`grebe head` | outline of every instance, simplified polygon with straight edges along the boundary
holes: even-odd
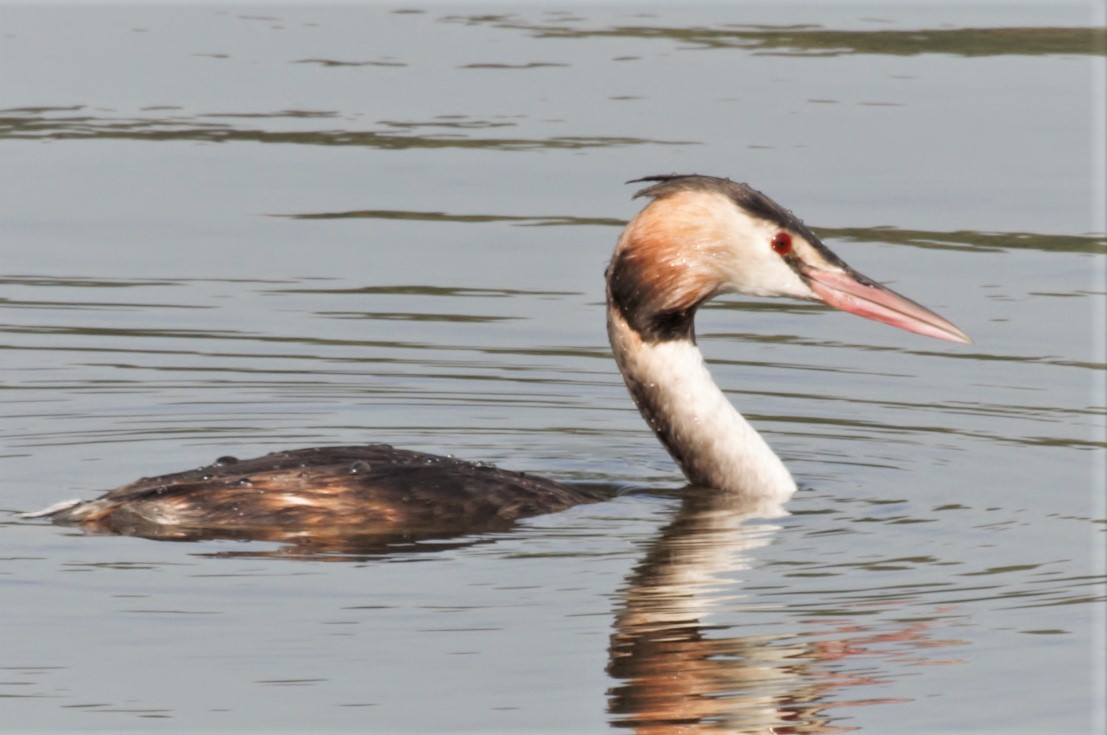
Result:
[[[759,296],[779,296],[818,301],[855,314],[924,335],[962,343],[972,343],[966,333],[928,309],[880,285],[849,267],[823,244],[797,217],[757,190],[728,179],[696,175],[650,176],[634,182],[654,182],[634,195],[653,200],[625,227],[607,273],[610,302],[632,329],[648,342],[692,338],[695,309],[716,295],[731,292]]]

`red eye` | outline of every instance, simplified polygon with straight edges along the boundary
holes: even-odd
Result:
[[[774,251],[781,255],[785,255],[791,252],[793,246],[792,242],[792,238],[789,233],[781,231],[774,235],[771,241],[771,246]]]

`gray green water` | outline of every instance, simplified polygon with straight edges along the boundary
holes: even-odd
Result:
[[[1079,4],[941,6],[898,3],[632,8],[513,6],[85,7],[0,5],[0,510],[19,511],[98,492],[136,477],[288,447],[382,441],[545,474],[646,490],[528,522],[510,531],[365,558],[291,556],[272,544],[159,542],[84,534],[0,514],[0,722],[5,732],[62,731],[727,732],[1094,732],[1103,728],[1105,403],[1104,40],[1102,8]],[[697,332],[718,381],[784,457],[803,487],[782,519],[758,520],[733,501],[673,495],[682,479],[627,399],[604,342],[602,270],[622,223],[638,210],[625,179],[671,171],[712,173],[750,182],[792,208],[853,266],[947,315],[977,340],[971,347],[942,344],[810,305],[730,299],[703,311]]]

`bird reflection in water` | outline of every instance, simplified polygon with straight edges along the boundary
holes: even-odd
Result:
[[[771,520],[786,515],[777,503],[686,487],[677,516],[660,533],[623,588],[610,642],[608,672],[618,683],[609,690],[609,712],[613,725],[644,735],[686,735],[694,733],[837,733],[857,730],[828,710],[910,701],[902,699],[845,698],[846,690],[885,682],[872,658],[896,659],[897,664],[955,663],[930,659],[904,661],[901,646],[928,649],[963,643],[930,640],[930,622],[916,620],[876,634],[854,621],[825,618],[788,625],[786,609],[779,612],[778,620],[790,630],[751,634],[752,627],[735,636],[731,627],[710,624],[711,615],[740,609],[765,610],[765,601],[737,602],[735,574],[751,567],[751,551],[768,546],[779,527]],[[851,659],[863,657],[863,666]]]

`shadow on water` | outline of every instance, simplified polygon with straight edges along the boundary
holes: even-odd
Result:
[[[1015,250],[1102,255],[1107,254],[1107,237],[1098,234],[1080,235],[1065,235],[1013,232],[984,232],[968,230],[944,231],[908,230],[888,226],[835,228],[812,225],[817,234],[827,240],[903,245],[926,249],[979,252],[999,252]],[[624,227],[628,221],[616,218],[577,217],[566,215],[518,215],[449,213],[438,211],[416,211],[366,209],[332,212],[274,214],[269,216],[301,220],[361,219],[461,223],[503,223],[515,226],[587,226]]]
[[[623,227],[627,221],[615,218],[580,217],[570,216],[539,216],[480,214],[453,214],[436,211],[370,210],[276,215],[272,216],[303,220],[357,219],[404,220],[428,222],[473,223],[509,223],[524,226],[570,226],[577,225]]]
[[[1107,55],[1107,29],[1095,27],[1051,27],[963,28],[870,31],[829,29],[814,25],[776,26],[685,27],[638,25],[618,25],[599,28],[576,27],[564,19],[548,23],[532,23],[511,15],[484,15],[480,16],[454,16],[453,22],[490,25],[499,28],[526,31],[535,37],[577,39],[603,37],[674,41],[710,49],[744,48],[763,54],[807,56],[840,56],[854,54],[873,54],[910,56],[922,54],[947,54],[968,57],[982,57],[1004,55]]]
[[[908,230],[888,226],[839,228],[820,227],[816,225],[817,234],[828,240],[907,245],[927,249],[964,250],[979,252],[999,252],[1009,250],[1027,250],[1095,254],[1107,254],[1107,238],[1100,235],[1061,235],[1013,232],[943,231]],[[270,215],[301,220],[368,219],[461,223],[501,223],[531,227],[582,226],[624,227],[628,221],[614,218],[580,217],[565,215],[545,215],[452,214],[438,211],[407,211],[366,209],[350,211]]]
[[[234,125],[229,121],[246,117],[288,119],[327,118],[336,113],[311,111],[287,110],[256,116],[233,113],[214,115],[171,115],[162,110],[145,110],[157,115],[130,118],[96,114],[80,105],[72,106],[0,109],[0,140],[125,140],[155,142],[194,141],[214,143],[239,142],[361,147],[383,150],[429,149],[534,150],[567,149],[648,145],[691,145],[691,141],[669,141],[620,136],[559,136],[544,138],[483,137],[455,134],[416,135],[394,132],[395,123],[381,123],[384,130],[325,129],[321,130],[276,130]],[[214,122],[210,118],[226,118],[227,122]],[[409,127],[422,127],[421,123],[410,123]],[[464,129],[478,127],[472,123]]]

